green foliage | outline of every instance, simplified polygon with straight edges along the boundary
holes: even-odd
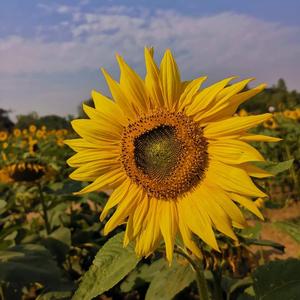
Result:
[[[254,289],[256,296],[256,300],[284,300],[282,299],[296,300],[300,299],[300,260],[292,259],[284,261],[274,261],[260,267],[255,271],[253,275]]]
[[[295,159],[291,159],[286,161],[280,162],[273,162],[269,161],[263,162],[255,162],[255,165],[268,172],[274,175],[276,175],[283,172],[288,170],[292,167],[294,160]]]
[[[124,233],[119,233],[113,237],[100,249],[95,258],[92,265],[83,277],[78,289],[73,297],[73,300],[89,300],[103,293],[111,288],[121,280],[136,266],[140,259],[137,257],[131,244],[125,248],[123,246]]]
[[[282,222],[277,222],[273,223],[273,226],[285,232],[289,235],[297,242],[300,244],[300,224],[290,221],[280,221]],[[300,248],[299,250],[299,255],[300,253]]]
[[[44,126],[48,127],[46,128],[51,130],[64,129],[70,129],[70,120],[60,116],[54,115],[39,116],[36,112],[32,112],[26,115],[17,115],[17,121],[15,125],[15,127],[19,128],[20,129],[25,129],[29,127],[30,125],[34,125],[38,127]]]
[[[61,275],[58,267],[55,261],[47,249],[40,245],[26,244],[28,245],[20,245],[4,250],[0,251],[0,281],[11,283],[16,283],[19,285],[25,285],[36,282],[40,283],[47,286],[54,286],[59,284]]]
[[[166,262],[163,263],[161,268],[156,273],[151,282],[146,294],[145,300],[171,300],[177,294],[192,283],[195,279],[195,273],[190,266],[185,260],[183,265],[177,262],[175,258],[170,267]]]

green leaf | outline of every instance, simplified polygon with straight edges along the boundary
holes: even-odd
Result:
[[[269,161],[263,162],[255,162],[255,165],[260,168],[274,175],[276,175],[280,173],[290,169],[293,164],[294,160],[295,159],[290,159],[292,160],[289,160],[281,162],[273,162]]]
[[[255,226],[245,228],[241,230],[240,235],[246,238],[251,238],[258,239],[260,235],[262,227],[262,224],[258,222],[256,222]]]
[[[132,244],[130,244],[124,249],[123,244],[124,232],[117,234],[113,237],[100,249],[95,258],[92,265],[83,277],[78,289],[72,299],[75,300],[89,300],[103,293],[111,288],[126,276],[129,272],[135,268],[140,259],[136,255]]]
[[[73,293],[74,288],[74,284],[70,282],[66,282],[66,281],[55,287],[54,286],[53,290],[46,289],[35,299],[38,300],[70,300]]]
[[[61,227],[59,228],[53,232],[43,240],[41,242],[51,253],[56,259],[60,264],[64,261],[67,254],[71,245],[71,234],[70,229],[69,229],[65,227]]]
[[[37,300],[69,300],[71,298],[72,292],[70,291],[52,291],[54,292],[49,292],[38,296],[36,299]]]
[[[276,222],[272,224],[274,226],[284,231],[292,237],[296,242],[300,243],[300,225],[292,222],[286,221],[282,221],[280,222]]]
[[[59,282],[61,275],[60,271],[48,250],[42,246],[38,245],[32,245],[29,244],[25,245],[19,245],[4,251],[0,251],[0,280],[7,282],[15,283],[23,285],[26,285],[30,283],[38,282],[47,285],[55,285]]]
[[[243,289],[243,290],[251,285],[253,281],[252,278],[248,277],[244,277],[246,278],[239,279],[233,284],[230,287],[228,291],[227,298],[229,300],[231,295],[237,290],[239,289]]]
[[[1,199],[0,200],[0,210],[4,208],[6,205],[7,204],[6,201],[5,201]]]
[[[160,271],[164,269],[166,265],[166,261],[162,258],[155,261],[150,265],[146,264],[141,265],[130,273],[122,283],[120,287],[122,291],[122,292],[126,293],[129,292],[136,287],[138,287],[144,283],[147,282],[151,282],[154,277],[158,275]]]
[[[273,261],[267,264],[257,268],[257,270],[253,273],[254,289],[256,296],[256,300],[296,300],[300,299],[300,260],[294,259],[289,259],[284,261]]]
[[[175,258],[171,266],[170,266],[165,262],[164,268],[159,271],[156,275],[151,282],[149,287],[147,291],[145,299],[148,300],[168,300],[173,298],[177,294],[185,288],[190,285],[191,282],[195,280],[195,274],[190,265],[182,265],[176,262]]]
[[[255,239],[246,238],[248,239],[244,239],[243,242],[244,243],[247,245],[252,245],[267,246],[272,247],[276,249],[281,252],[284,252],[285,246],[281,244],[271,241],[267,240]]]

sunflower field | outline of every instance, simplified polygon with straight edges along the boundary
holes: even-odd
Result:
[[[153,48],[145,48],[146,76],[142,79],[119,55],[120,79],[116,82],[106,70],[102,70],[111,94],[107,96],[92,90],[92,100],[84,103],[80,118],[74,118],[64,127],[53,129],[41,121],[0,129],[0,298],[4,300],[106,299],[126,299],[167,300],[176,299],[225,300],[278,299],[285,300],[300,299],[300,102],[299,93],[290,101],[280,101],[279,95],[285,95],[280,88],[267,89],[265,84],[252,84],[253,79],[237,80],[234,76],[205,86],[206,76],[183,82],[176,60],[170,50],[166,50],[160,63],[155,62]],[[266,103],[265,107],[249,103]]]

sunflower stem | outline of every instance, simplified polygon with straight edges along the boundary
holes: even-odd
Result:
[[[43,216],[45,224],[47,235],[49,235],[51,231],[50,226],[49,220],[48,217],[47,208],[44,196],[41,185],[39,182],[38,184],[37,184],[40,196],[40,200],[42,205],[43,212]]]
[[[204,274],[204,270],[202,265],[202,261],[200,259],[194,260],[187,254],[180,249],[178,247],[174,252],[182,256],[187,259],[191,266],[194,270],[196,274],[196,279],[197,287],[200,299],[201,300],[210,300],[211,298],[210,299],[207,283]]]

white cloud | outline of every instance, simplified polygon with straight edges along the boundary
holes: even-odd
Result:
[[[290,27],[271,22],[264,21],[248,16],[229,12],[200,17],[184,15],[174,11],[157,11],[152,15],[146,10],[140,10],[138,14],[132,9],[121,6],[105,8],[93,13],[84,13],[75,8],[62,6],[55,9],[69,16],[68,22],[62,23],[62,30],[69,30],[72,35],[72,39],[62,42],[48,41],[41,37],[28,38],[13,36],[0,40],[0,74],[12,76],[20,74],[45,74],[68,73],[72,74],[82,72],[83,77],[85,70],[94,70],[101,66],[111,69],[116,73],[114,52],[122,53],[128,61],[142,72],[143,48],[146,44],[156,46],[159,54],[167,47],[173,49],[183,74],[187,78],[205,73],[216,79],[234,74],[245,76],[256,76],[259,80],[273,83],[280,77],[287,79],[288,85],[294,88],[300,88],[300,59],[300,29],[296,27]]]

